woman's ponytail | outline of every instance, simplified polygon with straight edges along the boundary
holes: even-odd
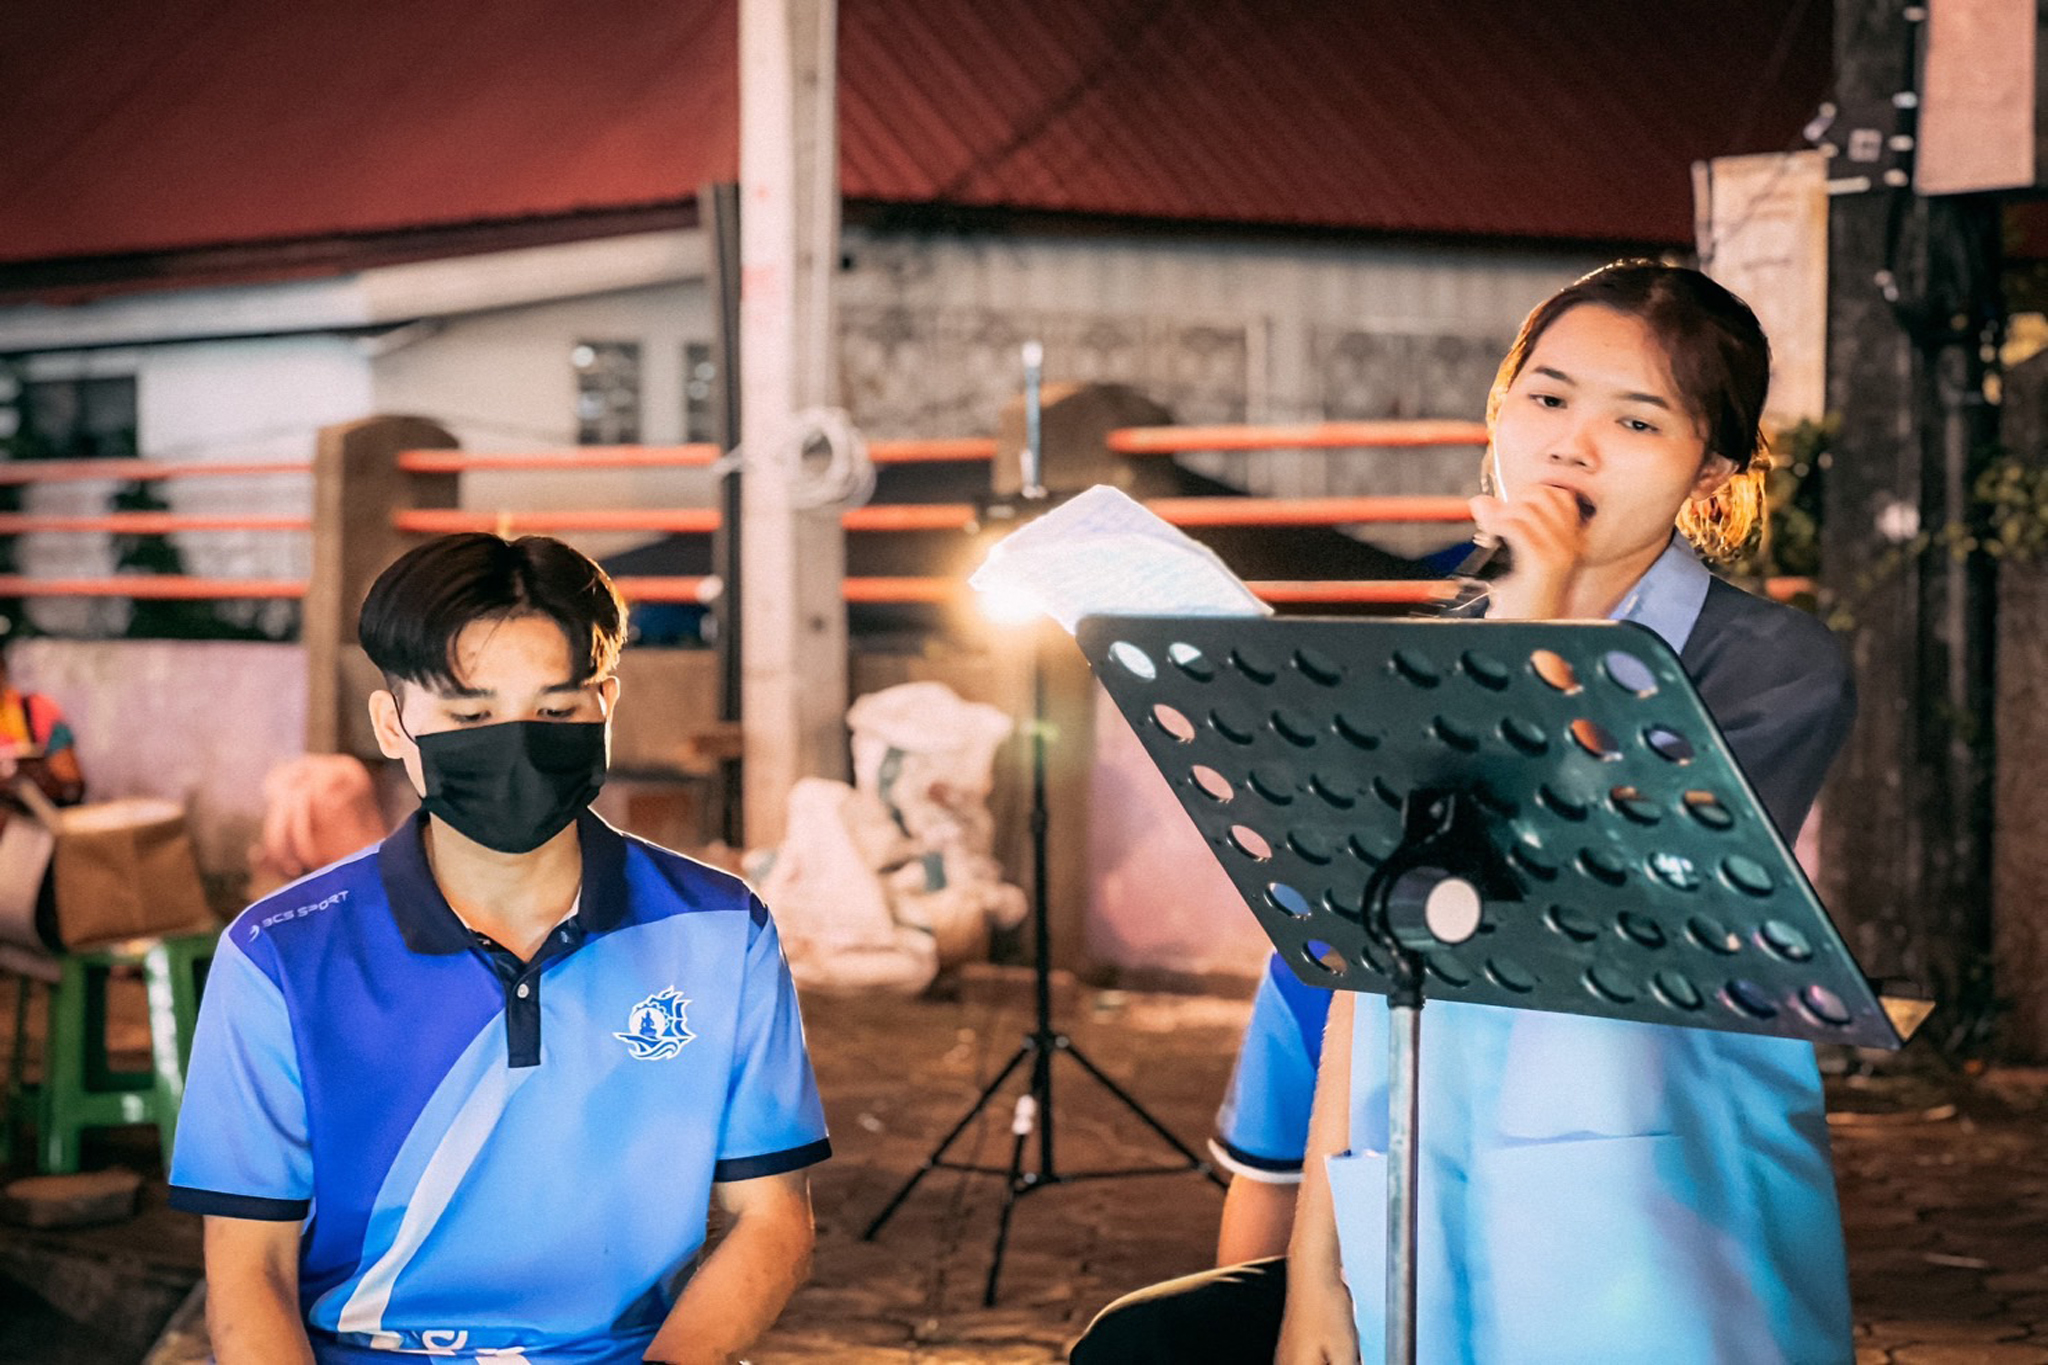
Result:
[[[1758,450],[1744,469],[1737,471],[1709,498],[1684,503],[1675,521],[1678,529],[1705,560],[1724,564],[1743,558],[1760,540],[1766,523],[1766,483],[1773,459],[1767,450]]]

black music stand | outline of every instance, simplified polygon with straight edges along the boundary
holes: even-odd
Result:
[[[1415,1205],[1421,1005],[1430,998],[1896,1049],[1928,1011],[1921,1003],[1880,1001],[1858,968],[1669,647],[1636,624],[1095,616],[1082,621],[1077,637],[1086,657],[1289,966],[1310,985],[1388,995],[1390,1014],[1387,1360],[1415,1360]]]

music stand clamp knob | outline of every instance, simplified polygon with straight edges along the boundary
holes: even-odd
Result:
[[[1480,929],[1484,901],[1475,883],[1437,867],[1415,867],[1400,875],[1388,891],[1386,903],[1387,930],[1402,948],[1418,952],[1467,941]]]

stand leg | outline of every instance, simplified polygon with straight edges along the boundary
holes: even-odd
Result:
[[[862,1240],[872,1241],[927,1174],[938,1167],[945,1152],[989,1102],[993,1095],[1027,1057],[1041,1052],[1033,1037],[1029,1037],[979,1094],[959,1120],[927,1155],[924,1161],[862,1233]]]
[[[1028,1092],[1019,1096],[1014,1109],[1012,1126],[1013,1148],[983,1300],[985,1307],[994,1307],[1013,1212],[1018,1198],[1039,1185],[1039,1179],[1023,1172],[1024,1155],[1028,1139],[1035,1127],[1039,1127],[1041,1118],[1038,1101]],[[1049,1054],[1040,1052],[1040,1064],[1049,1073]],[[1049,1118],[1049,1110],[1042,1116]]]
[[[1083,1052],[1062,1034],[1055,1038],[1054,1045],[1078,1063],[1096,1082],[1163,1141],[1187,1161],[1189,1169],[1198,1171],[1219,1188],[1227,1187],[1227,1183],[1209,1164],[1207,1160],[1185,1144],[1170,1131],[1135,1098],[1095,1065]]]
[[[1035,1027],[1021,1047],[863,1232],[863,1240],[872,1240],[929,1172],[941,1167],[1007,1177],[983,1303],[993,1306],[1015,1204],[1028,1193],[1077,1180],[1196,1171],[1221,1188],[1225,1182],[1196,1154],[1053,1028],[1050,977],[1051,949],[1047,902],[1048,884],[1046,777],[1046,688],[1043,629],[1032,652],[1031,798],[1032,903]],[[1064,1052],[1186,1161],[1185,1165],[1062,1173],[1057,1167],[1053,1097],[1053,1055]],[[1006,1170],[946,1162],[945,1152],[1029,1054],[1033,1062],[1030,1080],[1014,1109],[1010,1161]],[[1032,1132],[1038,1136],[1038,1170],[1027,1174],[1023,1169]]]
[[[1419,1062],[1421,1011],[1419,997],[1414,1003],[1390,1005],[1388,1200],[1387,1204],[1386,1359],[1390,1365],[1415,1365],[1417,1343],[1417,1275],[1416,1271],[1419,1108]]]

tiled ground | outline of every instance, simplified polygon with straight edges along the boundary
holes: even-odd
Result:
[[[1018,1205],[997,1306],[979,1302],[997,1222],[998,1180],[940,1171],[926,1181],[874,1243],[857,1236],[1028,1028],[1028,996],[1019,980],[989,973],[950,1000],[808,1000],[806,1015],[839,1153],[815,1177],[820,1240],[813,1280],[753,1358],[759,1363],[1053,1362],[1091,1314],[1118,1292],[1205,1264],[1221,1196],[1197,1177],[1184,1174],[1078,1183],[1035,1192]],[[1836,1086],[1836,1150],[1849,1232],[1862,1362],[1872,1365],[2048,1365],[2048,1070],[2003,1069],[1967,1081],[1918,1078]],[[1236,1000],[1063,991],[1058,1019],[1090,1056],[1192,1144],[1205,1134],[1245,1010]],[[1055,1069],[1058,1160],[1062,1171],[1170,1160],[1169,1152],[1064,1060]],[[133,1263],[161,1297],[171,1268],[196,1272],[196,1240],[179,1216],[156,1209],[131,1226],[71,1239],[112,1265]],[[94,1359],[66,1349],[66,1322],[55,1313],[0,1333],[0,1362]],[[955,1151],[960,1158],[1000,1164],[1008,1155],[1008,1100]],[[0,1230],[0,1272],[39,1250]],[[102,1154],[146,1161],[147,1145],[124,1143]]]

